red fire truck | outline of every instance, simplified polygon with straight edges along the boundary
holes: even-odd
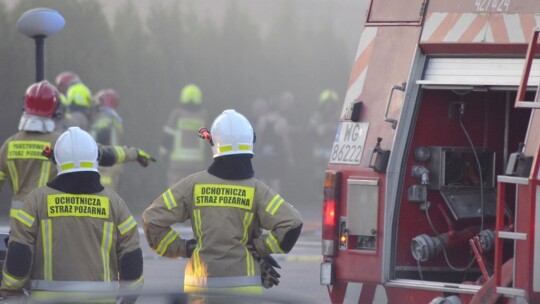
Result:
[[[540,232],[534,224],[540,217],[540,113],[540,60],[536,51],[540,26],[540,0],[371,0],[350,78],[327,169],[324,187],[322,245],[321,284],[327,285],[331,303],[540,303]]]

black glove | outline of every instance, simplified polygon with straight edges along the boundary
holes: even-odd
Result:
[[[150,162],[150,161],[154,162],[156,161],[155,158],[145,151],[141,149],[137,149],[137,161],[141,166],[146,167]]]
[[[261,278],[263,287],[267,289],[271,288],[271,287],[279,285],[279,281],[280,275],[274,268],[281,268],[280,266],[271,255],[268,255],[259,260],[261,271]]]
[[[269,254],[268,254],[263,257],[262,258],[260,254],[255,248],[255,246],[248,246],[248,249],[254,258],[256,259],[260,266],[261,272],[261,281],[264,288],[268,289],[279,284],[280,274],[274,268],[281,268],[275,259]]]
[[[197,245],[197,240],[193,239],[189,239],[191,240],[186,241],[186,257],[189,258],[191,257],[193,252]]]

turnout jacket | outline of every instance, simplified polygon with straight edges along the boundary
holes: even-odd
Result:
[[[204,127],[206,118],[206,112],[202,110],[190,111],[183,108],[176,108],[170,113],[166,125],[162,128],[164,132],[160,149],[160,154],[168,157],[168,161],[173,164],[189,164],[193,163],[204,164],[206,154],[205,151],[205,142],[194,136],[200,129]]]
[[[3,278],[1,286],[2,296],[17,294],[21,292],[25,283],[29,280],[33,296],[45,291],[50,292],[104,293],[117,291],[119,283],[124,287],[138,287],[142,285],[142,258],[137,224],[125,203],[115,192],[100,186],[101,191],[88,194],[70,194],[45,186],[33,191],[26,199],[21,209],[17,210],[12,221],[7,258],[3,268]],[[97,172],[94,180],[99,181]]]
[[[43,186],[57,174],[56,165],[42,154],[43,151],[46,146],[53,147],[60,134],[55,132],[47,133],[19,131],[15,134],[6,140],[0,149],[0,188],[8,178],[12,188],[14,200],[22,201],[31,191],[38,187]]]
[[[97,142],[106,145],[118,145],[122,143],[123,130],[122,119],[114,109],[106,107],[102,107],[90,128],[89,133],[95,138]]]
[[[148,243],[158,255],[170,257],[186,257],[186,241],[170,225],[190,220],[194,237],[198,242],[185,269],[185,286],[217,288],[226,287],[261,286],[261,277],[259,265],[248,249],[248,245],[254,245],[262,256],[272,253],[287,253],[292,249],[299,235],[302,225],[302,221],[297,210],[287,202],[277,193],[262,182],[254,178],[234,180],[223,179],[204,171],[187,177],[181,180],[156,199],[143,213],[143,225]],[[268,230],[267,234],[261,235],[261,229]]]
[[[12,209],[18,209],[21,205],[25,197],[33,190],[41,186],[43,186],[57,175],[57,169],[54,162],[41,154],[46,146],[53,148],[57,140],[61,134],[56,132],[47,133],[24,131],[20,131],[7,139],[0,148],[0,190],[6,181],[10,183],[13,194]],[[124,146],[100,146],[100,165],[106,166],[131,161],[136,161],[138,153],[136,148]]]
[[[123,132],[122,119],[114,109],[102,106],[89,131],[91,135],[95,138],[97,143],[104,145],[111,145],[116,146],[121,144]],[[123,171],[123,168],[121,164],[116,164],[110,167],[100,167],[99,169],[101,177],[101,182],[104,186],[113,190],[117,191]]]

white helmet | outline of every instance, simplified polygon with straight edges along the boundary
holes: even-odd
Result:
[[[215,119],[212,125],[210,133],[212,138],[213,146],[212,144],[213,157],[215,158],[220,156],[238,154],[253,154],[254,133],[251,125],[246,117],[232,109],[226,110]]]
[[[54,149],[54,155],[59,175],[64,173],[86,171],[91,171],[98,172],[98,148],[94,139],[90,134],[78,127],[71,127],[61,135],[56,142]]]

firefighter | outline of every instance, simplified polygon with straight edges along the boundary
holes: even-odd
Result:
[[[259,117],[256,123],[256,130],[261,139],[257,148],[258,152],[261,157],[258,161],[257,165],[264,169],[264,175],[261,176],[262,180],[278,192],[284,191],[283,186],[285,180],[292,172],[291,168],[294,166],[294,160],[292,148],[292,127],[287,117],[287,113],[294,102],[294,98],[290,92],[285,92],[276,100],[269,103],[265,113]]]
[[[256,294],[262,294],[263,286],[268,288],[279,283],[279,275],[275,269],[278,265],[272,263],[271,254],[288,253],[296,243],[303,224],[298,211],[267,185],[255,178],[251,162],[255,137],[251,124],[242,114],[230,109],[225,111],[215,119],[209,133],[203,128],[200,133],[212,146],[214,160],[207,170],[196,173],[181,180],[155,199],[142,215],[144,231],[149,245],[158,255],[174,258],[179,257],[190,258],[185,270],[184,292],[226,292]],[[170,225],[183,222],[191,220],[194,239],[183,239]],[[261,234],[262,229],[269,230],[267,234]]]
[[[13,195],[10,213],[19,208],[24,198],[34,189],[44,185],[56,175],[57,171],[48,158],[52,157],[52,149],[45,149],[53,147],[60,134],[54,131],[55,125],[53,118],[59,102],[59,93],[53,85],[45,80],[29,86],[25,93],[24,108],[18,127],[19,131],[7,139],[0,148],[0,190],[6,180],[10,183]],[[147,166],[154,158],[141,149],[124,146],[100,146],[100,165],[106,166],[131,161],[137,161],[143,166]],[[49,152],[45,155],[41,154],[44,150]]]
[[[122,144],[123,127],[122,123],[122,119],[116,110],[119,104],[119,97],[117,92],[112,89],[105,89],[98,91],[94,97],[94,102],[98,104],[99,110],[90,128],[90,133],[99,144],[117,146]],[[115,191],[117,191],[120,178],[123,171],[121,164],[117,164],[110,167],[100,167],[101,184]]]
[[[320,189],[324,181],[324,175],[320,172],[324,172],[330,158],[333,140],[336,130],[335,122],[339,117],[340,106],[338,94],[334,90],[326,89],[320,93],[316,109],[309,119],[310,141],[312,145],[311,150],[311,168],[313,168],[313,180],[311,185],[312,189]],[[316,195],[315,201],[322,201],[322,193],[319,191],[311,191],[309,192]]]
[[[66,71],[59,73],[55,79],[55,83],[58,90],[65,97],[66,94],[68,89],[72,84],[80,82],[80,78],[79,77],[76,73],[69,71]]]
[[[25,93],[24,106],[24,111],[19,121],[18,132],[7,139],[0,149],[0,188],[7,179],[10,183],[12,190],[12,210],[19,208],[24,198],[34,189],[45,184],[56,172],[52,164],[42,153],[46,146],[51,147],[60,135],[53,130],[55,125],[52,119],[59,102],[59,94],[55,87],[47,81],[41,81],[28,87]]]
[[[52,118],[55,122],[55,131],[62,133],[72,126],[75,126],[75,123],[68,111],[69,106],[66,95],[67,89],[70,85],[78,80],[78,76],[74,73],[70,71],[66,71],[57,75],[55,81],[56,87],[59,92],[59,101],[56,115]]]
[[[97,110],[97,106],[93,101],[92,94],[90,90],[81,80],[78,75],[70,71],[66,71],[59,74],[56,78],[56,84],[60,92],[64,95],[61,100],[62,107],[66,107],[66,112],[65,121],[62,125],[63,127],[78,126],[85,130],[88,130],[93,116]]]
[[[170,114],[166,124],[163,129],[163,135],[160,147],[160,156],[166,160],[168,185],[171,186],[179,180],[192,172],[196,172],[204,169],[206,158],[206,153],[204,143],[198,139],[196,135],[197,131],[205,125],[206,117],[206,112],[202,107],[202,93],[199,87],[193,84],[189,84],[182,88],[179,97],[180,107],[173,110]]]
[[[101,185],[98,170],[98,146],[90,134],[77,127],[71,127],[57,139],[54,149],[54,159],[57,167],[58,175],[46,185],[36,189],[29,194],[21,207],[14,216],[11,226],[10,238],[5,262],[3,266],[3,276],[1,291],[3,298],[23,294],[23,286],[29,281],[31,297],[37,301],[61,301],[63,297],[76,302],[89,296],[96,297],[101,295],[115,304],[118,287],[122,289],[141,288],[143,283],[143,263],[137,224],[126,204],[114,191],[105,188]],[[134,302],[133,298],[128,300]]]
[[[336,127],[332,120],[337,120],[338,118],[340,107],[338,94],[334,90],[326,89],[320,93],[317,106],[309,121],[310,128],[313,132],[313,141],[315,144],[312,151],[313,158],[317,160],[321,159],[327,162],[330,158],[332,138],[335,136]]]

